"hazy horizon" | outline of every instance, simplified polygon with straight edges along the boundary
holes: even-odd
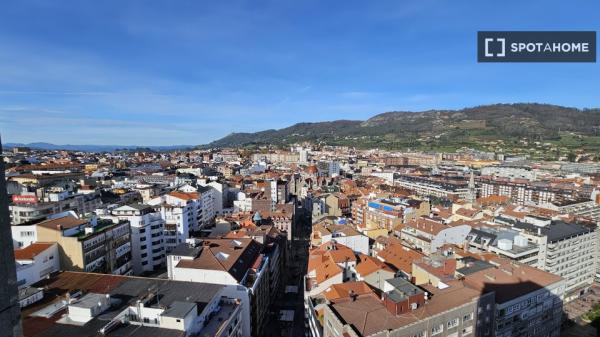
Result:
[[[140,145],[205,144],[234,132],[250,132],[287,127],[299,122],[314,122],[343,119],[362,120],[387,111],[419,111],[431,109],[451,109],[506,102],[537,102],[582,108],[600,106],[597,93],[598,64],[482,64],[476,62],[476,32],[482,30],[599,30],[600,2],[588,1],[572,4],[559,1],[507,1],[498,3],[429,1],[363,3],[358,1],[331,2],[313,1],[301,2],[275,1],[212,3],[107,2],[93,4],[80,2],[66,3],[23,2],[3,4],[0,19],[0,129],[4,143],[46,142],[55,144]]]

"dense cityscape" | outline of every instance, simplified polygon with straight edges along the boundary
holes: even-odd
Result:
[[[154,0],[52,1],[0,1],[0,337],[600,337],[600,66],[597,61],[600,1],[519,0],[493,1],[396,0],[234,0],[226,1]]]
[[[262,146],[254,150],[230,148],[160,152],[156,151],[82,152],[13,147],[3,151],[9,218],[15,262],[13,286],[19,289],[15,304],[24,336],[275,336],[557,336],[570,330],[577,336],[596,313],[599,236],[597,226],[600,219],[600,164],[593,162],[535,161],[519,155],[483,152],[466,148],[452,153],[398,152],[303,143],[285,148]]]

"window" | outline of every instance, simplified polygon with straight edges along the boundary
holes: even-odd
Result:
[[[425,331],[421,331],[414,335],[414,337],[425,337]]]
[[[462,334],[464,336],[469,334],[473,331],[473,327],[472,326],[469,326],[464,328],[463,327]]]
[[[471,313],[467,313],[469,314],[465,314],[463,318],[463,322],[465,322],[469,321],[473,319],[473,314]]]
[[[439,325],[433,327],[431,333],[432,336],[435,335],[439,334],[443,332],[443,324],[439,324]]]
[[[457,326],[458,326],[458,318],[455,318],[453,319],[449,321],[448,320],[447,327],[448,329],[453,328]]]

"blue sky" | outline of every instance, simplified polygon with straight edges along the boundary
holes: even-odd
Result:
[[[0,5],[0,130],[4,142],[26,142],[43,141],[61,144],[167,145],[178,144],[202,144],[234,132],[247,132],[288,126],[294,123],[339,119],[365,119],[378,113],[393,110],[422,110],[436,108],[457,108],[499,102],[541,102],[580,107],[600,107],[600,66],[596,64],[476,64],[476,31],[481,30],[600,30],[600,2],[596,1],[410,1],[362,1],[284,0],[262,1],[4,1]]]

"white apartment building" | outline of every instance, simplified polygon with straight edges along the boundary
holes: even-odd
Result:
[[[134,275],[139,275],[145,272],[151,272],[166,265],[166,258],[164,236],[164,227],[165,221],[162,219],[161,214],[148,205],[138,204],[132,204],[118,207],[111,210],[109,214],[102,216],[104,218],[109,218],[115,221],[125,220],[129,222],[131,227],[132,259],[132,267]]]
[[[548,204],[543,206],[555,210],[563,214],[573,214],[591,219],[591,220],[599,222],[600,220],[600,205],[593,200],[586,200],[577,202],[554,205],[555,204]]]
[[[488,166],[481,169],[481,175],[486,176],[493,176],[511,178],[517,178],[531,180],[536,180],[536,172],[530,168],[511,166]]]
[[[529,241],[525,236],[519,235],[519,231],[503,228],[499,229],[493,228],[482,227],[478,228],[473,228],[467,237],[466,240],[470,248],[480,252],[491,252],[510,259],[536,268],[543,269],[540,263],[543,260],[541,255],[540,248],[537,244]]]
[[[597,264],[596,260],[598,253],[598,240],[596,227],[530,216],[526,216],[523,222],[503,217],[497,217],[495,222],[506,224],[521,232],[520,235],[525,237],[529,241],[539,246],[540,252],[538,265],[541,269],[561,277],[565,279],[565,301],[569,301],[577,298],[588,290],[594,279]]]
[[[415,178],[410,179],[407,177],[400,177],[394,180],[394,185],[408,189],[415,192],[417,195],[424,196],[433,196],[451,199],[453,200],[458,199],[467,199],[469,193],[469,189],[465,187],[459,187],[455,185],[441,183]]]
[[[14,251],[15,257],[17,277],[17,286],[21,289],[39,281],[52,273],[60,270],[60,260],[58,248],[58,244],[54,242],[35,242],[25,248],[21,248]]]
[[[204,240],[190,239],[184,244],[180,245],[167,256],[167,272],[170,280],[218,284],[225,286],[225,295],[241,299],[244,335],[262,336],[270,299],[269,258],[261,253],[261,244],[252,239],[246,238],[232,239],[208,239]]]
[[[465,225],[449,226],[435,221],[428,218],[421,217],[407,222],[401,230],[401,239],[413,246],[420,249],[426,254],[434,253],[445,244],[463,244],[471,230],[471,226]]]
[[[215,215],[222,215],[225,201],[228,191],[228,185],[214,181],[208,183],[199,181],[199,186],[208,186],[212,188],[213,199],[214,207],[214,211]]]
[[[216,211],[217,206],[216,205],[221,200],[217,200],[218,193],[216,189],[211,186],[199,186],[198,191],[201,203],[201,210],[199,216],[200,223],[200,227],[203,228],[212,225],[217,214]]]
[[[198,213],[201,213],[201,203],[197,192],[188,193],[184,192],[175,191],[152,199],[147,203],[153,207],[155,211],[159,212],[165,223],[163,238],[164,238],[166,252],[170,252],[179,244],[184,242],[189,236],[190,231],[196,230],[200,229],[201,218]]]

